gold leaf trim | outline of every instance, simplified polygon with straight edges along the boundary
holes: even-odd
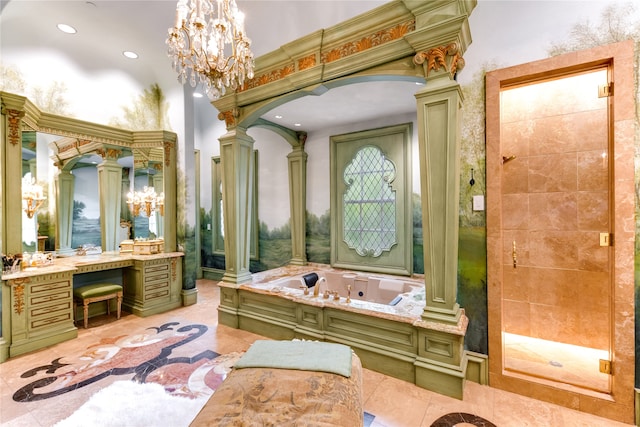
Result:
[[[176,281],[177,277],[177,258],[173,257],[171,260],[172,278],[173,281]]]
[[[306,57],[305,57],[298,60],[298,71],[302,71],[306,69],[314,67],[316,64],[316,54],[312,54]]]
[[[456,72],[464,67],[465,63],[455,42],[453,42],[446,46],[441,46],[433,48],[425,52],[420,52],[415,55],[413,61],[417,65],[423,65],[425,68],[425,73],[428,77],[430,70],[437,71],[441,68],[449,72],[452,78],[455,76]]]
[[[12,109],[7,109],[6,112],[7,116],[8,128],[8,134],[7,136],[10,143],[15,146],[20,143],[21,138],[20,133],[21,120],[24,116],[26,112]]]
[[[415,20],[410,20],[376,32],[359,40],[348,42],[339,47],[326,52],[321,55],[321,63],[329,63],[369,49],[401,38],[408,33],[415,30]]]
[[[15,313],[19,315],[23,312],[25,304],[24,297],[24,290],[25,284],[30,282],[29,278],[12,279],[9,282],[13,289],[13,295],[14,297],[13,306]]]
[[[165,141],[163,145],[164,149],[164,156],[165,166],[169,167],[171,164],[171,151],[174,146],[173,142]]]
[[[380,30],[370,35],[355,41],[348,42],[337,48],[328,51],[321,54],[320,63],[329,63],[366,50],[401,38],[408,33],[415,30],[415,21],[414,19]],[[265,73],[255,77],[249,80],[240,88],[236,91],[241,92],[280,80],[292,74],[296,71],[293,62],[282,68]],[[307,69],[316,65],[316,57],[315,53],[298,60],[298,72]],[[223,120],[220,114],[218,119]]]

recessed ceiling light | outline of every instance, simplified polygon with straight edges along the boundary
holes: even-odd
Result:
[[[194,92],[193,95],[194,98],[202,98],[203,96],[202,94],[198,92]]]
[[[276,119],[280,119],[284,116],[280,115],[276,115],[275,117]]]
[[[123,55],[128,58],[132,59],[136,59],[138,58],[138,54],[134,53],[136,52],[128,51],[123,51]]]
[[[75,28],[69,25],[65,24],[57,24],[57,28],[61,31],[68,34],[74,34],[78,31]]]
[[[298,127],[302,126],[301,123],[295,123],[294,126]]]

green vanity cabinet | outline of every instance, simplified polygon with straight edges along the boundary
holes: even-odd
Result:
[[[181,306],[182,270],[181,254],[164,254],[159,257],[142,257],[134,259],[134,264],[124,270],[124,284],[123,309],[136,315],[144,317],[173,309]]]
[[[72,296],[73,280],[73,271],[65,271],[51,274],[20,277],[14,278],[3,282],[3,313],[5,309],[10,312],[10,329],[11,343],[9,349],[9,357],[15,356],[77,337],[77,329],[74,325]]]

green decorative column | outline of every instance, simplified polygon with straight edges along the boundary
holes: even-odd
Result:
[[[73,212],[73,205],[75,178],[73,174],[68,170],[61,170],[56,177],[57,209],[56,216],[57,214],[56,240],[56,249],[60,254],[69,253],[73,250],[71,246],[72,238]]]
[[[253,148],[254,140],[246,133],[246,129],[234,127],[220,138],[220,152],[222,172],[224,223],[224,242],[226,270],[222,280],[231,283],[243,283],[251,280],[250,261],[251,205],[253,190],[253,163],[254,159]]]
[[[304,144],[306,140],[306,133],[301,133],[299,137],[299,143],[293,147],[292,152],[287,155],[288,161],[289,189],[290,198],[291,228],[292,257],[290,263],[294,265],[307,265],[306,250],[306,191],[307,161],[308,155],[304,150]]]
[[[459,213],[459,147],[462,98],[461,88],[454,78],[461,57],[455,42],[417,53],[413,61],[418,65],[424,65],[427,84],[416,94],[420,167],[426,301],[421,322],[417,322],[418,332],[418,356],[415,361],[417,385],[454,397],[462,399],[467,365],[467,355],[463,348],[468,321],[457,301],[458,241]]]
[[[416,96],[418,104],[419,151],[421,175],[425,279],[427,286],[426,304],[422,317],[427,320],[457,324],[461,314],[457,299],[458,234],[459,218],[459,126],[458,119],[462,98],[461,90],[456,81],[446,79],[435,84],[432,80]]]
[[[116,160],[121,151],[117,150],[107,150],[102,152],[104,161],[97,166],[100,200],[100,215],[102,246],[102,250],[106,252],[118,251],[121,204],[122,176],[122,167]]]

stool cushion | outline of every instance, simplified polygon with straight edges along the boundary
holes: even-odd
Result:
[[[95,284],[87,285],[81,287],[75,288],[73,292],[74,297],[82,299],[98,297],[116,293],[118,292],[122,292],[123,288],[121,285],[110,283],[99,283]]]

